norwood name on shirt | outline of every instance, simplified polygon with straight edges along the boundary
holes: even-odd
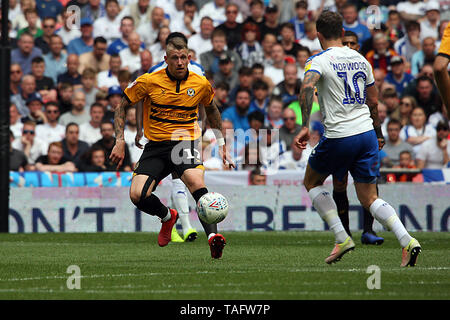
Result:
[[[336,71],[347,71],[360,70],[367,71],[367,66],[364,62],[358,61],[356,62],[345,62],[339,63],[341,62],[336,63],[330,62],[331,67]]]

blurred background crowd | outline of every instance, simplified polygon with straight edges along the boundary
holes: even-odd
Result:
[[[111,171],[116,169],[108,159],[115,142],[113,122],[115,108],[120,102],[123,91],[131,82],[164,59],[166,39],[170,32],[182,32],[188,39],[192,60],[200,64],[215,89],[215,99],[220,108],[228,148],[237,165],[237,170],[272,169],[304,169],[309,155],[324,133],[317,96],[314,102],[309,146],[303,152],[292,143],[302,124],[301,110],[297,100],[307,59],[321,51],[315,28],[315,20],[324,9],[342,13],[345,31],[343,43],[360,52],[372,64],[379,93],[378,110],[387,144],[380,154],[380,166],[388,168],[444,168],[449,165],[450,143],[449,119],[436,87],[432,67],[444,30],[450,20],[450,0],[409,1],[387,0],[353,1],[349,0],[65,0],[10,0],[9,23],[12,48],[10,84],[11,171]],[[121,171],[132,171],[142,151],[134,145],[136,130],[136,109],[131,107],[127,112],[125,135],[128,147]],[[209,129],[203,135],[203,160],[207,170],[226,170],[221,162],[214,136]],[[414,174],[398,174],[390,177],[390,181],[414,181]],[[237,132],[248,132],[243,139]]]

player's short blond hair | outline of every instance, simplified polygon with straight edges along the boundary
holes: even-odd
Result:
[[[188,49],[188,47],[186,43],[182,38],[178,37],[173,37],[175,38],[170,39],[167,44],[167,48],[166,51],[168,55],[172,50],[179,50]]]

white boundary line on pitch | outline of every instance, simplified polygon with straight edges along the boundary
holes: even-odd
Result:
[[[151,290],[153,289],[146,290],[142,290],[132,287],[124,286],[123,290],[106,290],[92,289],[82,290],[83,294],[160,294],[202,294],[209,293],[214,294],[218,291],[209,290],[211,291],[199,290]],[[0,289],[0,293],[12,293],[16,292],[23,293],[47,293],[51,294],[53,293],[58,294],[65,293],[70,294],[75,291],[69,291],[65,289],[55,289],[36,287],[35,288],[19,289]],[[283,291],[283,294],[294,296],[324,296],[339,295],[343,293],[339,291],[328,291]],[[235,290],[223,290],[221,294],[250,295],[271,295],[276,294],[276,292],[270,291],[257,291]],[[369,297],[374,295],[369,291],[355,291],[353,292],[346,292],[350,296],[364,296]],[[383,294],[392,297],[401,296],[401,293],[395,292],[384,292]],[[433,293],[433,296],[437,296],[448,297],[448,293]],[[425,295],[420,296],[427,297],[426,292]],[[127,287],[131,290],[126,290]]]
[[[180,275],[193,274],[192,272],[170,272],[168,273],[145,273],[135,274],[131,273],[125,274],[104,274],[82,275],[79,277],[86,279],[90,278],[127,277],[157,276]],[[286,270],[286,272],[295,273],[302,272],[328,272],[332,271],[343,272],[359,272],[366,273],[366,268],[358,269],[353,268],[351,269],[332,269],[330,268],[319,268],[321,269],[308,268],[294,269]],[[67,279],[68,276],[64,275],[65,276],[59,276],[34,277],[20,278],[10,278],[0,279],[0,282],[13,282],[22,281],[45,280],[63,279]],[[450,267],[417,267],[417,269],[424,270],[450,270]],[[406,269],[398,267],[399,268],[383,269],[383,272],[398,272]],[[254,273],[256,270],[252,270],[248,271],[229,271],[235,274],[240,273],[244,274],[249,273]],[[209,273],[214,274],[219,272],[210,271],[198,271],[194,274],[201,274]],[[276,271],[274,270],[270,270],[264,269],[265,272]],[[222,274],[225,272],[220,272]]]

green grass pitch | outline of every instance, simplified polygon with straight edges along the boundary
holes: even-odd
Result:
[[[157,233],[30,234],[0,234],[0,299],[100,299],[217,300],[240,300],[371,299],[421,299],[450,300],[450,233],[432,233],[422,232],[413,234],[420,242],[423,249],[415,268],[400,268],[401,250],[397,241],[390,232],[378,233],[386,238],[382,246],[367,246],[360,243],[360,233],[353,233],[357,248],[336,264],[328,265],[323,262],[333,247],[333,235],[329,232],[224,232],[227,242],[222,260],[211,260],[204,233],[193,243],[172,243],[163,248],[157,246]],[[66,272],[70,265],[78,265],[81,273],[80,289],[67,289],[67,279],[72,275]],[[368,289],[367,280],[372,274],[367,273],[367,269],[371,264],[380,267],[380,289]]]

